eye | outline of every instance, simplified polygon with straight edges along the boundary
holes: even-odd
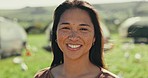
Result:
[[[86,28],[80,28],[80,30],[85,31],[89,30]]]
[[[67,27],[62,27],[61,29],[69,30],[71,28]]]

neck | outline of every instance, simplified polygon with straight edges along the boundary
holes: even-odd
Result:
[[[94,71],[95,68],[96,70],[96,66],[91,63],[89,59],[89,54],[87,55],[86,53],[86,56],[83,56],[78,59],[69,59],[65,58],[67,59],[64,58],[64,64],[62,66],[63,69],[62,70],[64,75],[68,78],[70,78],[83,75],[85,74],[89,74],[89,73]]]

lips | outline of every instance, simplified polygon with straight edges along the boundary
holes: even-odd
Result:
[[[77,50],[83,45],[77,44],[67,44],[68,48],[71,50]]]

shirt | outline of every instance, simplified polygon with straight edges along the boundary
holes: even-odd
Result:
[[[54,78],[54,77],[51,72],[51,68],[46,68],[42,70],[37,73],[34,77],[35,78]],[[114,74],[105,69],[101,68],[101,73],[98,73],[98,77],[96,78],[120,78],[118,77]]]

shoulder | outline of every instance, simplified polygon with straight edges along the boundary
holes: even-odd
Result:
[[[34,78],[53,78],[51,77],[50,76],[50,72],[51,74],[49,66],[48,68],[45,68],[41,70],[35,74]]]
[[[58,71],[61,69],[59,69],[61,65],[58,66],[56,66],[45,68],[41,70],[35,74],[34,78],[54,78],[54,74],[56,77],[58,72],[58,76],[59,75]]]
[[[103,68],[101,68],[102,74],[101,72],[100,78],[120,78],[118,76],[107,70]]]

